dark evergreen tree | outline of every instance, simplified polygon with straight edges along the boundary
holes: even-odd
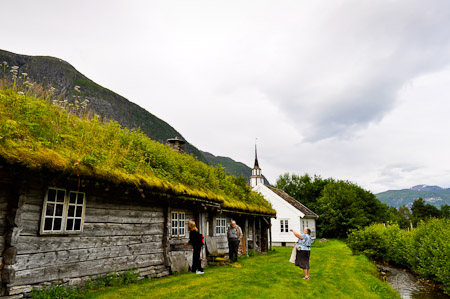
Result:
[[[424,220],[428,218],[435,217],[440,217],[441,213],[439,209],[434,206],[430,204],[425,204],[427,203],[421,197],[413,202],[413,204],[411,208],[412,214],[413,224],[416,225],[420,220]]]

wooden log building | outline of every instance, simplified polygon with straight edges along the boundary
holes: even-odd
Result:
[[[192,257],[192,247],[183,245],[188,239],[187,223],[191,219],[195,220],[200,230],[205,236],[207,246],[202,255],[203,263],[207,262],[207,254],[217,252],[228,253],[226,235],[227,227],[234,218],[245,234],[243,250],[252,249],[265,252],[269,246],[270,218],[276,216],[272,209],[261,210],[253,209],[251,203],[246,203],[245,207],[235,207],[213,197],[177,192],[144,184],[139,185],[95,175],[95,168],[81,168],[77,171],[50,167],[47,162],[40,164],[33,160],[18,159],[20,148],[12,155],[6,140],[0,141],[0,268],[1,272],[0,295],[19,299],[36,287],[45,286],[49,283],[82,284],[91,277],[114,271],[138,270],[141,277],[162,277],[178,271],[187,271]]]

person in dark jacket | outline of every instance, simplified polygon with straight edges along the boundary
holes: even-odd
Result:
[[[230,261],[235,262],[237,262],[238,258],[238,250],[241,238],[242,238],[242,231],[240,227],[238,226],[234,220],[232,220],[230,226],[228,227],[227,234],[228,241],[229,247],[229,257]]]
[[[203,247],[202,237],[197,227],[196,226],[195,221],[191,220],[188,223],[189,238],[189,242],[188,242],[184,244],[185,246],[189,245],[189,244],[193,246],[193,253],[192,272],[194,272],[197,274],[204,274],[203,269],[201,266],[200,256],[202,245]]]

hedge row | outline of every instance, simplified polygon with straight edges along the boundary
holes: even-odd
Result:
[[[431,219],[427,221],[419,223],[417,228],[411,231],[401,230],[398,225],[391,225],[375,224],[349,234],[347,241],[350,248],[357,253],[363,253],[371,259],[401,266],[408,268],[423,277],[443,284],[447,294],[450,294],[450,219]]]

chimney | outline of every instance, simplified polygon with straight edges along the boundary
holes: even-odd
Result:
[[[180,139],[176,136],[175,138],[167,139],[167,143],[171,148],[171,149],[180,153],[184,153],[185,145],[186,141],[181,139]]]

